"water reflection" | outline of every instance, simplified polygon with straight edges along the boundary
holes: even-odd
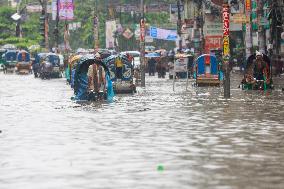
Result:
[[[113,104],[103,103],[96,103],[79,105],[71,101],[72,92],[63,79],[55,80],[38,80],[30,76],[4,75],[0,73],[0,131],[0,185],[0,189],[31,188],[140,188],[262,188],[283,188],[284,182],[284,132],[283,123],[284,108],[283,93],[277,90],[267,94],[257,91],[241,91],[238,87],[238,77],[232,79],[232,98],[228,100],[223,99],[222,89],[216,88],[196,88],[191,85],[185,93],[185,82],[177,82],[175,92],[172,91],[172,81],[164,79],[148,78],[146,89],[140,89],[136,95],[118,95]],[[157,165],[163,165],[164,171],[157,171]]]

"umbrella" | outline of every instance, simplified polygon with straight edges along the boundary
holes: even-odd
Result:
[[[162,56],[158,53],[154,52],[155,53],[149,53],[144,56],[147,58],[156,58]]]

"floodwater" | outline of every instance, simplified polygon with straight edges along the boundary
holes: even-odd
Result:
[[[0,189],[118,189],[184,189],[193,188],[201,189],[208,188],[233,189],[237,188],[262,189],[284,189],[284,93],[280,90],[264,93],[260,91],[242,91],[237,87],[240,79],[236,75],[232,80],[232,98],[228,100],[223,99],[222,88],[195,88],[190,84],[186,92],[185,82],[177,81],[174,93],[172,89],[172,81],[165,79],[151,78],[147,77],[146,89],[138,88],[138,94],[116,96],[114,103],[78,104],[71,101],[72,91],[63,79],[44,80],[36,79],[32,76],[6,75],[0,74]]]

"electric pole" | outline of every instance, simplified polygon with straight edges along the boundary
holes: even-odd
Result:
[[[93,28],[94,26],[94,49],[97,50],[98,50],[99,46],[99,21],[98,6],[98,0],[95,0],[94,18],[93,23],[94,21],[93,25],[94,23]]]
[[[228,0],[224,0],[223,3],[223,44],[223,62],[224,80],[224,98],[228,99],[229,97],[230,99],[230,38],[229,40],[230,32],[230,7],[228,3]]]
[[[56,52],[58,52],[59,42],[59,14],[58,5],[58,1],[56,1],[56,8],[57,6],[56,13],[56,23],[54,31],[55,37],[55,44]]]
[[[181,16],[181,9],[180,0],[177,0],[178,17],[177,24],[177,31],[179,38],[179,51],[180,53],[182,49],[182,45],[181,30],[182,25]]]
[[[144,6],[144,0],[141,0],[141,12],[140,29],[140,57],[141,79],[141,86],[144,87],[145,87],[145,33],[146,35],[145,23]]]

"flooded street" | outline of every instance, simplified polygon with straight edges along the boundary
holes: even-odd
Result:
[[[115,97],[115,102],[111,103],[78,105],[70,100],[73,92],[63,79],[44,80],[36,79],[32,76],[6,75],[0,72],[0,142],[0,189],[82,189],[105,188],[154,189],[161,188],[165,189],[212,188],[232,189],[239,188],[274,188],[278,189],[284,188],[284,93],[280,90],[264,93],[260,91],[242,91],[238,86],[240,79],[236,74],[232,80],[231,100],[223,100],[223,91],[219,88],[195,88],[190,84],[187,92],[185,90],[185,82],[177,82],[173,93],[171,80],[146,77],[146,89],[138,88],[138,93],[134,95],[120,95]]]

